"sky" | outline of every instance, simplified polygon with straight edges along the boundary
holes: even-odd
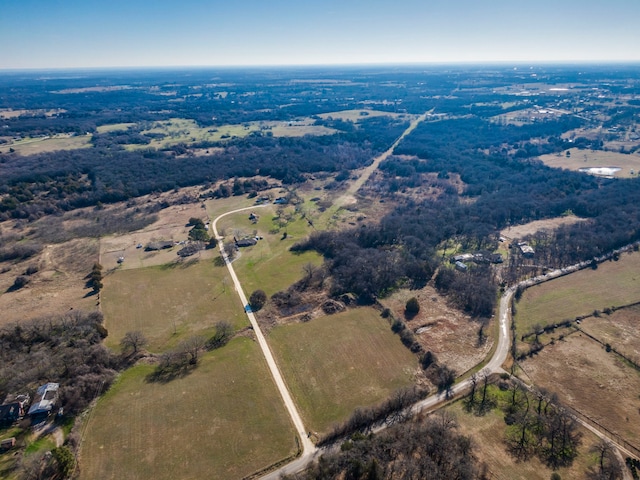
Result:
[[[189,66],[307,65],[361,64],[543,62],[640,62],[640,0],[230,0],[0,0],[0,69]]]

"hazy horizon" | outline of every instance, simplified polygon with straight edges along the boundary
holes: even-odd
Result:
[[[45,69],[261,67],[489,64],[640,63],[640,31],[636,24],[640,14],[640,2],[633,0],[612,0],[606,3],[593,0],[577,0],[525,2],[521,0],[493,0],[490,4],[471,0],[461,0],[457,2],[402,0],[393,4],[380,0],[328,0],[317,3],[296,2],[288,0],[229,2],[194,0],[179,2],[168,0],[146,0],[130,1],[64,0],[57,2],[38,0],[7,0],[0,18],[0,70]]]

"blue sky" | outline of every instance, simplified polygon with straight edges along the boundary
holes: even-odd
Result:
[[[389,63],[533,62],[559,62],[640,61],[640,0],[394,0],[263,0],[0,0],[0,69],[19,68],[270,65]]]

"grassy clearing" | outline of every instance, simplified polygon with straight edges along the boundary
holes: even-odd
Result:
[[[186,377],[164,384],[149,384],[144,380],[154,367],[144,365],[136,366],[122,374],[118,381],[99,401],[90,418],[81,449],[81,479],[114,479],[241,478],[296,453],[295,434],[274,384],[270,380],[266,365],[257,345],[249,339],[238,338],[222,348],[203,356],[199,367]]]
[[[544,230],[552,231],[555,230],[561,226],[566,226],[588,220],[574,215],[567,215],[550,219],[538,220],[520,225],[511,226],[502,230],[499,234],[508,239],[521,239],[528,235],[532,235],[539,231]],[[501,252],[505,257],[508,251],[504,241],[500,246],[502,248]]]
[[[532,382],[538,387],[557,393],[562,403],[571,406],[638,447],[640,436],[640,372],[634,369],[612,352],[607,352],[602,345],[580,333],[575,333],[563,340],[547,346],[535,356],[526,360],[521,363],[525,380]]]
[[[250,210],[226,217],[219,222],[219,231],[224,233],[226,241],[232,241],[233,237],[240,238],[256,234],[263,237],[255,246],[241,249],[239,258],[234,261],[234,266],[247,295],[256,289],[262,289],[269,295],[288,287],[303,276],[302,267],[307,263],[321,264],[322,259],[316,252],[306,252],[302,254],[295,254],[289,251],[290,247],[309,233],[310,228],[306,221],[294,214],[293,207],[285,207],[281,216],[283,226],[279,226],[278,211],[277,205],[256,209],[254,213],[259,216],[258,222],[254,224],[249,219]],[[286,231],[287,237],[283,238]],[[285,220],[286,215],[289,219]]]
[[[247,321],[226,268],[213,260],[195,261],[138,269],[117,271],[105,277],[104,282],[105,286],[101,295],[106,327],[109,331],[107,346],[116,347],[126,331],[141,330],[149,340],[150,351],[161,351],[172,347],[183,338],[195,334],[207,335],[213,332],[214,323],[222,320],[230,322],[237,329],[247,326]]]
[[[542,162],[551,167],[572,170],[577,170],[581,168],[600,167],[619,167],[622,169],[614,175],[617,178],[628,178],[637,177],[640,170],[640,154],[625,154],[607,151],[584,150],[572,148],[570,158],[567,158],[565,154],[550,154],[539,157]]]
[[[460,424],[460,432],[472,436],[475,442],[475,451],[480,461],[486,463],[489,468],[489,478],[496,480],[548,480],[553,471],[536,458],[523,462],[516,461],[507,451],[504,441],[507,426],[504,421],[504,415],[497,407],[481,417],[466,413],[463,403],[459,401],[445,408],[456,416]],[[570,468],[561,468],[558,472],[563,480],[584,479],[586,470],[595,464],[595,460],[589,452],[590,447],[597,443],[597,438],[587,430],[583,429],[582,445],[579,450],[579,455]]]
[[[196,142],[217,142],[232,138],[242,138],[252,134],[272,135],[278,137],[297,137],[307,135],[333,135],[337,130],[313,124],[315,120],[308,118],[292,122],[259,121],[242,124],[231,124],[214,127],[201,127],[193,120],[178,118],[174,118],[166,121],[155,122],[141,133],[162,134],[164,138],[154,140],[148,145],[129,145],[125,147],[131,150],[153,148],[159,149],[182,143],[188,144]]]
[[[582,330],[596,338],[605,344],[609,344],[617,351],[636,363],[640,364],[640,329],[637,328],[640,323],[640,306],[635,306],[616,311],[608,315],[602,315],[599,317],[591,317],[582,321],[580,327]]]
[[[269,338],[276,358],[308,429],[318,432],[325,432],[333,423],[345,420],[355,408],[374,404],[388,397],[393,391],[412,383],[417,366],[416,358],[401,343],[398,336],[392,333],[386,320],[382,319],[376,310],[369,308],[358,308],[334,315],[315,319],[309,322],[278,327],[271,331]]]
[[[70,136],[65,134],[61,134],[53,137],[33,138],[27,138],[0,146],[0,153],[9,153],[11,149],[21,155],[25,156],[62,150],[71,150],[91,147],[91,135],[86,135]]]
[[[97,127],[96,129],[98,133],[107,133],[117,131],[126,131],[127,129],[136,125],[136,123],[131,122],[127,123],[122,123],[102,125]]]
[[[601,310],[607,307],[624,305],[640,301],[640,253],[623,253],[618,262],[613,261],[600,264],[597,270],[587,269],[528,288],[517,305],[516,325],[519,334],[528,332],[534,324],[539,324],[543,326],[590,313],[597,309]]]
[[[320,114],[319,117],[325,119],[330,118],[348,121],[357,122],[368,118],[386,116],[401,118],[407,117],[409,115],[376,110],[360,109],[354,109],[352,110],[347,110]]]

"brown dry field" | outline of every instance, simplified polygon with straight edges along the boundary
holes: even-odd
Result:
[[[634,306],[615,311],[609,315],[602,315],[598,318],[592,317],[585,319],[581,322],[580,328],[604,343],[608,343],[616,350],[640,365],[640,306]]]
[[[619,167],[622,169],[614,175],[617,178],[633,178],[637,177],[640,170],[640,154],[636,153],[632,154],[623,154],[614,152],[606,151],[583,150],[571,148],[571,158],[566,158],[564,151],[561,155],[555,154],[551,154],[540,156],[539,159],[546,165],[551,167],[572,170],[578,170],[579,168],[602,167]],[[634,172],[633,176],[631,173],[632,169]]]
[[[632,368],[613,353],[607,353],[601,345],[583,334],[575,333],[552,345],[548,345],[537,355],[522,362],[520,375],[540,388],[557,393],[561,402],[575,409],[640,448],[640,372]]]
[[[508,239],[520,239],[528,235],[532,235],[539,231],[544,230],[552,231],[564,225],[570,225],[587,220],[573,215],[568,215],[570,216],[559,217],[551,219],[540,220],[521,225],[511,226],[501,231],[500,235]]]
[[[438,294],[433,287],[428,286],[420,290],[399,290],[389,297],[381,300],[382,304],[391,310],[395,318],[404,318],[404,309],[407,300],[415,295],[421,305],[418,315],[407,322],[407,327],[414,331],[419,342],[425,350],[433,352],[438,358],[439,362],[444,363],[461,375],[473,368],[484,360],[489,353],[494,342],[492,325],[485,328],[485,333],[490,336],[482,345],[478,346],[478,332],[480,324],[461,312],[448,306],[445,299]]]
[[[524,462],[516,461],[507,451],[504,441],[507,426],[504,421],[504,414],[496,408],[483,416],[476,416],[465,412],[463,404],[459,401],[445,409],[455,414],[458,420],[460,432],[473,438],[475,446],[475,452],[479,460],[487,464],[490,480],[548,480],[553,472],[536,457]],[[581,480],[585,478],[585,473],[588,468],[594,465],[595,460],[589,453],[589,449],[598,442],[598,438],[586,429],[580,428],[583,436],[579,454],[571,467],[557,470],[563,480]]]
[[[96,296],[85,296],[90,290],[85,287],[85,277],[90,271],[93,264],[97,259],[98,248],[97,241],[92,239],[76,239],[63,244],[47,245],[38,256],[18,263],[3,262],[2,267],[12,267],[9,271],[0,274],[0,309],[0,326],[9,323],[51,314],[61,314],[72,308],[89,310],[96,308]],[[31,277],[31,283],[17,291],[6,292],[17,276],[23,273],[29,265],[38,265],[39,271]]]
[[[102,238],[100,244],[100,261],[106,271],[115,268],[125,269],[141,268],[169,263],[178,260],[177,251],[181,249],[183,245],[176,245],[169,249],[147,252],[144,248],[149,242],[158,241],[172,241],[177,242],[187,240],[190,227],[185,226],[190,218],[195,216],[206,222],[210,221],[203,203],[198,203],[171,206],[158,212],[158,220],[143,230],[121,235]],[[216,249],[203,250],[200,254],[201,259],[212,258],[218,254]],[[124,262],[118,266],[117,261],[120,256],[124,257]],[[142,244],[143,248],[137,248],[137,244]]]

